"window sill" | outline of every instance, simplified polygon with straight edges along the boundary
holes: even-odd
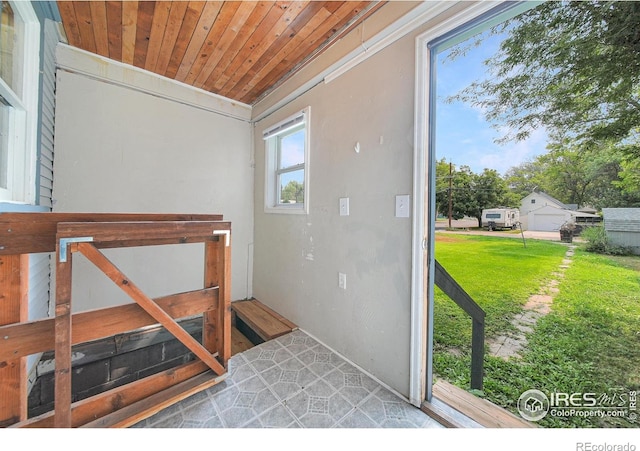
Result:
[[[296,206],[294,207],[265,207],[264,212],[268,214],[285,214],[300,215],[304,215],[309,214],[305,206]]]

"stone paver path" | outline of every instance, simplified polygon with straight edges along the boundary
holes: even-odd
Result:
[[[489,353],[494,356],[506,359],[517,355],[527,345],[526,334],[533,331],[538,319],[542,317],[550,312],[554,296],[557,294],[559,281],[564,275],[564,271],[568,268],[571,263],[575,251],[576,245],[570,245],[561,264],[556,272],[552,274],[554,278],[541,288],[539,293],[531,296],[523,308],[522,312],[514,316],[511,322],[518,332],[490,338],[487,342]]]

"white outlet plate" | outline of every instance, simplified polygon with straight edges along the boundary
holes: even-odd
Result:
[[[340,212],[340,216],[349,216],[349,198],[340,198],[339,205]]]
[[[395,217],[400,218],[406,218],[410,217],[410,195],[397,195],[395,199]]]
[[[339,288],[346,290],[346,274],[342,273],[339,273],[338,276],[338,284]]]

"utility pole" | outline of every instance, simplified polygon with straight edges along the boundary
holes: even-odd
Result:
[[[451,228],[452,226],[452,164],[450,161],[449,168],[449,181],[448,200],[448,204],[449,202],[448,209],[448,227]]]

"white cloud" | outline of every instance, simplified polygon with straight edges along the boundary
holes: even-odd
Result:
[[[486,168],[494,169],[503,174],[510,168],[546,152],[547,135],[544,129],[537,129],[526,141],[506,143],[502,145],[496,144],[495,140],[503,136],[506,130],[497,130],[484,120],[484,108],[477,105],[471,105],[460,102],[446,103],[441,101],[484,75],[486,69],[481,62],[497,51],[501,37],[494,36],[485,40],[480,46],[473,49],[465,56],[438,65],[437,74],[438,103],[436,113],[437,120],[436,145],[437,160],[444,158],[457,166],[468,165],[473,172],[480,173]]]
[[[547,138],[546,130],[543,127],[532,132],[531,136],[527,140],[503,145],[498,148],[501,150],[492,149],[480,157],[479,162],[482,167],[496,169],[499,173],[503,174],[509,169],[546,152]]]

